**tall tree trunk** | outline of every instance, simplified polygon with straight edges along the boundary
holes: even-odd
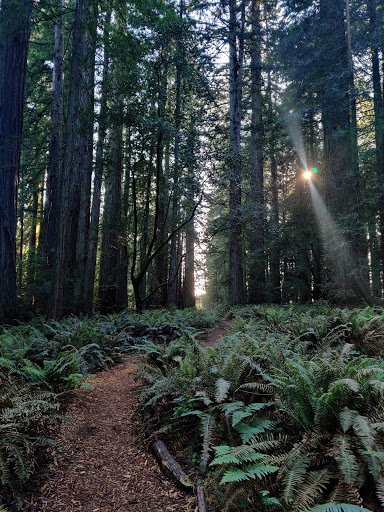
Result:
[[[41,228],[39,247],[41,252],[46,258],[48,267],[52,267],[53,259],[53,252],[56,245],[56,241],[58,228],[59,210],[59,179],[61,158],[62,136],[63,106],[63,73],[62,69],[63,59],[63,33],[62,22],[63,18],[60,11],[55,23],[55,36],[53,66],[52,83],[51,114],[51,133],[50,137],[47,170],[46,199],[44,210],[44,216]],[[64,5],[64,0],[58,0],[58,7],[61,9]]]
[[[164,155],[164,146],[166,146],[166,152],[169,152],[169,141],[166,137],[164,121],[166,109],[167,97],[167,67],[162,72],[160,64],[156,69],[157,75],[157,86],[158,90],[157,97],[157,113],[158,127],[156,137],[156,203],[155,207],[156,211],[156,217],[155,222],[157,231],[154,235],[155,239],[155,248],[159,248],[166,237],[166,222],[168,209],[167,200],[167,187],[163,163]],[[156,255],[154,259],[154,278],[153,287],[157,291],[152,295],[151,303],[156,306],[165,306],[167,302],[167,289],[166,285],[167,277],[167,251],[164,246]]]
[[[195,249],[196,235],[194,219],[193,217],[186,227],[185,234],[185,269],[183,289],[183,303],[185,308],[195,307],[196,303],[195,290]],[[185,208],[187,212],[193,209],[195,202],[195,191],[196,185],[194,168],[196,160],[196,145],[197,135],[193,120],[191,120],[187,144],[188,148],[188,171],[186,183],[186,195]]]
[[[176,87],[175,110],[175,136],[174,157],[173,180],[172,214],[171,227],[171,232],[175,231],[179,218],[179,209],[180,193],[179,188],[180,144],[181,108],[181,87],[183,56],[183,35],[182,31],[183,11],[183,0],[180,0],[179,10],[180,26],[177,42],[176,73]],[[177,305],[178,285],[178,281],[177,277],[179,265],[178,258],[178,247],[177,245],[178,237],[174,236],[171,241],[169,264],[169,281],[167,302],[168,308],[175,308]]]
[[[195,307],[196,303],[195,290],[195,279],[194,275],[195,267],[195,240],[196,236],[193,218],[187,225],[186,229],[185,238],[185,249],[186,253],[185,258],[185,269],[184,284],[183,288],[184,292],[184,297],[183,301],[186,308]]]
[[[337,222],[344,230],[349,247],[341,243],[339,235],[335,233],[331,240],[326,241],[329,260],[331,283],[331,289],[337,287],[343,291],[346,301],[356,301],[356,296],[362,297],[366,295],[358,278],[356,279],[359,244],[360,240],[358,212],[358,184],[351,178],[353,171],[351,140],[350,101],[350,74],[348,62],[348,47],[346,38],[344,12],[345,4],[344,0],[320,0],[320,15],[323,38],[322,82],[324,86],[321,91],[322,115],[324,134],[324,150],[328,205]]]
[[[384,188],[383,184],[384,176],[384,109],[382,93],[380,70],[379,48],[380,46],[378,33],[381,29],[378,23],[377,16],[377,0],[368,0],[367,5],[369,17],[369,24],[371,39],[372,80],[373,84],[374,113],[376,161],[376,170],[379,187],[378,194],[378,203],[380,242],[381,249],[380,252],[381,270],[383,276],[384,274]],[[381,298],[383,291],[383,277],[378,284],[374,279],[373,286],[373,293]],[[372,235],[372,226],[370,240],[373,244]],[[370,253],[372,259],[374,253]]]
[[[60,195],[59,199],[60,209],[57,238],[57,245],[54,251],[54,257],[52,287],[49,308],[49,315],[56,318],[61,317],[64,311],[64,292],[66,281],[73,284],[75,277],[72,272],[66,279],[66,272],[67,266],[73,270],[76,265],[76,247],[78,239],[80,210],[82,209],[82,219],[85,223],[86,213],[89,209],[90,172],[89,167],[90,145],[90,125],[93,121],[93,111],[91,121],[88,116],[90,111],[88,100],[92,103],[93,92],[88,83],[90,64],[93,60],[94,56],[88,54],[89,48],[89,33],[84,21],[86,15],[92,19],[94,11],[90,4],[91,0],[77,0],[73,36],[68,107],[63,163],[60,175]],[[80,184],[81,182],[84,192],[82,196]],[[80,203],[83,196],[84,204]]]
[[[263,156],[264,134],[262,112],[263,105],[262,90],[262,80],[261,71],[262,67],[261,56],[261,0],[252,0],[251,9],[252,30],[251,49],[251,147],[251,216],[250,239],[249,286],[249,303],[262,303],[265,298],[265,264],[264,241],[264,189],[263,166]]]
[[[273,119],[273,111],[272,88],[271,72],[269,70],[268,74],[267,97],[268,101],[269,121],[270,125],[269,132],[268,150],[271,170],[271,217],[269,229],[269,235],[271,240],[270,269],[271,293],[271,301],[278,304],[281,300],[281,287],[280,264],[280,245],[279,222],[279,209],[278,188],[277,165],[275,151],[275,131]]]
[[[119,268],[121,223],[122,191],[122,125],[116,123],[111,130],[110,143],[111,163],[106,177],[105,190],[105,198],[102,228],[102,237],[100,263],[99,300],[101,313],[104,314],[119,310],[118,301],[118,284]],[[120,99],[116,99],[115,107],[117,110],[115,117],[120,117],[120,110],[121,104]]]
[[[90,221],[91,195],[91,185],[93,165],[94,99],[94,76],[96,43],[97,3],[92,0],[85,5],[85,22],[82,50],[82,64],[81,68],[82,78],[79,102],[81,121],[81,130],[79,136],[79,159],[77,164],[79,177],[77,185],[79,192],[80,203],[76,208],[79,212],[76,229],[76,237],[75,255],[71,258],[75,263],[74,269],[75,279],[74,296],[75,302],[73,309],[76,313],[84,312],[85,308],[84,300],[85,296],[85,283],[87,252]]]
[[[33,191],[32,200],[32,204],[31,221],[29,237],[28,255],[27,266],[26,287],[29,305],[33,304],[36,287],[35,278],[36,280],[36,263],[37,233],[38,216],[39,200],[39,190],[37,184]]]
[[[107,112],[108,90],[108,84],[110,44],[109,36],[111,21],[111,9],[106,14],[104,29],[104,52],[103,69],[100,106],[98,135],[96,151],[96,159],[93,186],[93,192],[90,223],[87,252],[84,282],[84,312],[90,314],[93,310],[94,289],[96,270],[96,261],[100,218],[101,194],[104,164],[104,146],[107,130]]]
[[[54,250],[53,271],[49,311],[49,316],[55,318],[61,317],[63,313],[64,289],[66,271],[68,260],[71,231],[70,226],[78,215],[74,208],[73,199],[74,195],[76,174],[78,170],[75,166],[79,150],[78,139],[80,131],[80,115],[78,106],[80,101],[81,81],[81,63],[83,39],[84,0],[76,0],[75,20],[73,34],[72,53],[69,86],[68,108],[63,163],[60,174],[59,187],[59,202],[60,206],[56,245]]]
[[[30,32],[30,20],[33,0],[2,0],[0,14],[0,183],[0,321],[14,317],[17,313],[16,266],[16,184],[20,163],[24,97],[24,90]]]
[[[149,228],[150,212],[150,197],[152,176],[153,148],[153,144],[151,144],[151,150],[148,167],[149,167],[148,171],[147,180],[146,192],[145,207],[143,223],[143,234],[141,239],[140,252],[140,259],[141,269],[143,272],[145,262],[147,258],[147,254],[149,239],[148,232]],[[147,273],[145,272],[142,280],[140,284],[140,296],[143,300],[143,309],[146,309],[146,304],[145,299],[147,295]]]
[[[129,171],[129,166],[125,165],[125,172],[122,195],[121,213],[121,217],[119,237],[118,241],[119,255],[117,279],[117,294],[116,303],[119,311],[126,309],[128,306],[128,264],[129,260],[128,247],[128,223],[129,201],[130,180]],[[122,142],[122,161],[121,165],[123,175],[123,163],[125,159],[123,157],[124,147]]]
[[[236,0],[230,0],[230,7],[229,34],[229,66],[230,74],[229,79],[230,95],[230,141],[229,162],[230,166],[229,173],[229,204],[230,226],[229,253],[230,268],[229,281],[229,297],[231,305],[244,304],[244,296],[243,261],[242,238],[241,179],[241,153],[240,149],[241,111],[242,67],[242,63],[239,57],[237,47],[238,40],[237,17],[237,4]],[[240,41],[242,36],[240,33]]]

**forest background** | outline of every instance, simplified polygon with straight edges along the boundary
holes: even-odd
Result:
[[[149,307],[188,307],[196,305],[195,288],[205,286],[205,304],[219,303],[310,302],[321,298],[349,304],[380,299],[383,291],[384,221],[383,6],[381,0],[284,0],[233,0],[218,2],[152,0],[131,2],[92,0],[62,1],[2,0],[0,23],[0,319],[7,320],[31,311],[57,318],[70,314],[110,313],[134,306],[139,311]],[[303,169],[312,169],[311,181],[304,181]]]

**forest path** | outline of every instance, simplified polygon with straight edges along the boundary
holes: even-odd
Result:
[[[222,320],[217,326],[205,334],[202,340],[202,344],[205,346],[209,346],[214,347],[221,338],[225,336],[232,325],[233,320]]]
[[[100,373],[92,382],[93,389],[85,388],[75,390],[69,406],[68,414],[74,422],[61,425],[58,439],[59,444],[51,450],[52,462],[43,475],[43,483],[39,496],[34,495],[35,512],[169,512],[178,511],[187,512],[195,510],[195,498],[177,490],[173,484],[165,478],[154,457],[147,448],[144,438],[138,431],[138,427],[131,421],[139,401],[137,390],[140,384],[134,380],[137,370],[134,364],[138,357],[129,355],[122,364]]]

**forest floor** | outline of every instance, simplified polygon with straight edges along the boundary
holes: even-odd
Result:
[[[136,379],[138,356],[128,355],[121,364],[100,373],[91,382],[92,388],[81,388],[74,391],[67,413],[71,421],[60,426],[56,445],[50,449],[51,462],[41,476],[42,486],[32,499],[28,510],[39,512],[150,512],[196,511],[196,497],[178,490],[162,473],[140,429],[140,424],[132,421],[139,403],[138,389],[140,384]],[[214,346],[221,337],[225,335],[230,326],[231,322],[223,320],[218,326],[205,334],[202,343],[207,346]]]
[[[32,501],[35,505],[28,509],[38,512],[151,512],[195,511],[195,497],[179,491],[162,473],[143,436],[140,432],[140,425],[135,424],[132,420],[139,402],[137,390],[140,385],[135,379],[137,356],[128,356],[123,363],[99,374],[92,382],[92,388],[83,388],[75,390],[67,412],[72,422],[61,425],[58,437],[58,443],[51,451],[51,463],[46,469],[41,478],[43,485]]]

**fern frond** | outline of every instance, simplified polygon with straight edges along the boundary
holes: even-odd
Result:
[[[346,407],[340,412],[339,416],[340,424],[342,428],[344,433],[346,433],[352,425],[357,414],[358,414],[356,411],[352,410],[347,407]]]
[[[333,472],[328,469],[330,468],[325,468],[321,470],[311,471],[308,473],[298,498],[295,504],[294,508],[297,510],[307,509],[320,499],[326,489],[328,484],[334,476]]]
[[[272,395],[275,393],[275,389],[272,385],[258,382],[249,382],[241,385],[240,385],[238,389],[252,390],[259,391],[264,394]]]
[[[215,398],[218,403],[222,402],[227,398],[229,390],[230,390],[231,384],[230,382],[222,378],[219,378],[216,382],[216,393]]]
[[[201,416],[201,432],[203,439],[202,451],[200,465],[200,471],[204,474],[206,471],[208,463],[211,450],[212,441],[214,429],[216,426],[216,418],[214,413],[208,413]]]
[[[335,443],[335,449],[337,452],[335,458],[338,463],[341,472],[346,483],[352,486],[356,481],[360,467],[354,454],[351,449],[352,440],[351,437],[345,434],[344,435],[340,434],[335,436],[332,441]]]
[[[304,481],[310,464],[310,458],[307,453],[303,453],[295,459],[290,461],[285,468],[285,473],[283,479],[283,487],[282,498],[286,503],[290,503],[294,501],[298,489],[302,487]]]
[[[272,429],[276,426],[276,422],[266,419],[259,418],[255,418],[248,424],[244,424],[242,423],[235,426],[236,431],[237,431],[241,434],[241,438],[243,443],[247,443],[252,440],[257,440],[254,438],[264,432]]]
[[[220,484],[249,480],[257,478],[260,479],[264,477],[277,471],[279,469],[275,466],[263,465],[249,465],[242,468],[231,468],[226,471],[223,477],[220,482]]]
[[[304,511],[307,512],[372,512],[367,509],[363,507],[358,506],[344,503],[325,503],[327,504],[318,505]]]
[[[346,502],[355,505],[361,505],[362,499],[357,488],[354,486],[346,484],[343,480],[339,480],[336,485],[332,490],[328,497],[328,501],[333,502],[331,503]]]

